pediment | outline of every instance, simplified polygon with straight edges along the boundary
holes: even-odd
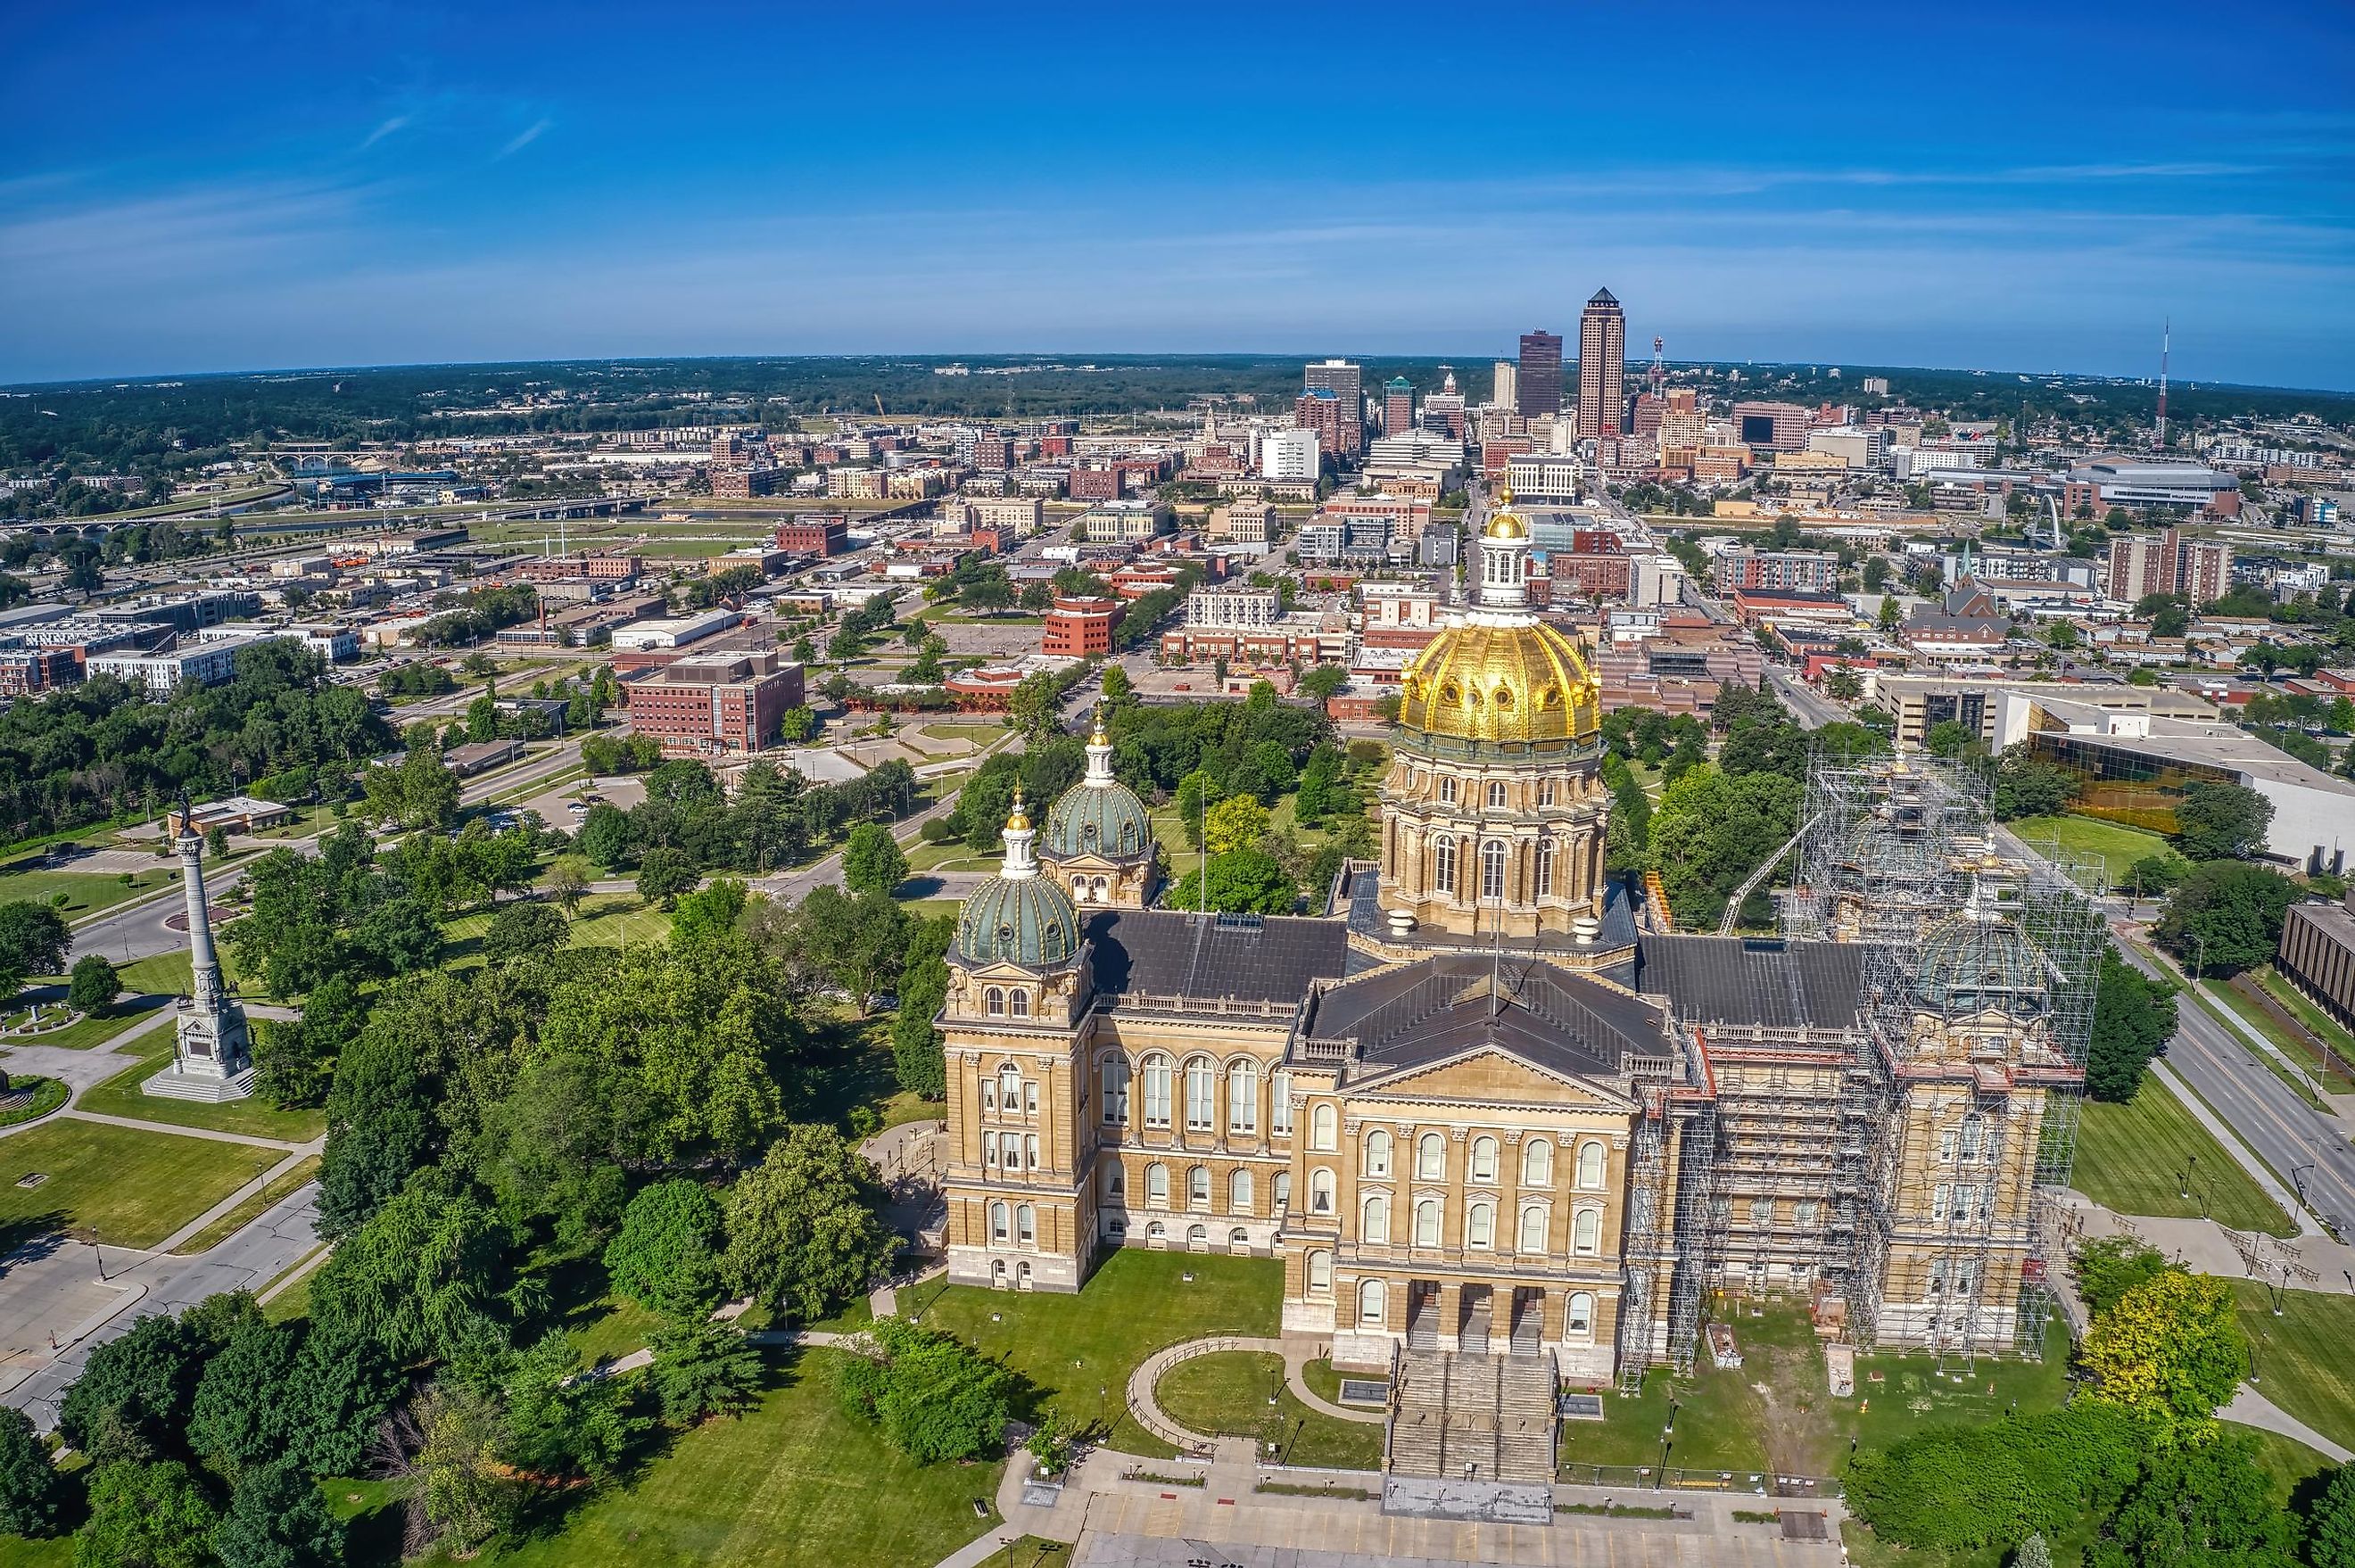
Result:
[[[1594,1081],[1550,1070],[1500,1047],[1483,1044],[1454,1057],[1352,1083],[1351,1093],[1378,1093],[1389,1097],[1529,1104],[1561,1109],[1602,1109],[1632,1113],[1636,1103]]]

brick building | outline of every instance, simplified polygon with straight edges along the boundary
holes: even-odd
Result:
[[[840,515],[808,515],[779,521],[776,527],[773,541],[777,549],[794,553],[828,557],[845,552],[847,549],[847,518]]]
[[[1058,597],[1043,617],[1042,652],[1047,657],[1075,658],[1109,655],[1113,650],[1113,634],[1128,607],[1117,599],[1095,596]]]
[[[784,712],[804,701],[804,667],[772,652],[723,654],[681,658],[622,684],[620,688],[632,731],[656,739],[667,752],[749,753],[762,750],[775,738]]]

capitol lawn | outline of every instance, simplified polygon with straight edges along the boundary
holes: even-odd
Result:
[[[13,1245],[46,1233],[88,1230],[110,1246],[148,1248],[284,1157],[277,1149],[183,1136],[160,1128],[151,1132],[54,1115],[43,1124],[0,1140],[0,1229]],[[47,1179],[30,1189],[18,1182],[36,1172]]]
[[[2168,851],[2169,840],[2158,833],[2092,817],[2073,815],[2020,818],[2005,826],[2031,847],[2049,842],[2064,854],[2102,866],[2110,888],[2120,889],[2127,883],[2129,869],[2138,860]]]
[[[2114,1212],[2150,1217],[2211,1218],[2229,1227],[2286,1236],[2296,1233],[2288,1217],[2192,1115],[2166,1083],[2149,1074],[2131,1102],[2120,1104],[2088,1100],[2083,1106],[2071,1186]]]
[[[2303,1289],[2279,1291],[2282,1316],[2274,1316],[2275,1294],[2263,1280],[2232,1281],[2241,1325],[2252,1348],[2259,1391],[2270,1401],[2342,1446],[2355,1447],[2355,1356],[2349,1352],[2355,1341],[2355,1296]]]
[[[1263,1351],[1225,1351],[1203,1355],[1178,1363],[1161,1376],[1156,1397],[1165,1413],[1188,1430],[1208,1435],[1251,1437],[1257,1452],[1265,1453],[1271,1441],[1280,1445],[1285,1462],[1298,1466],[1372,1470],[1380,1467],[1385,1428],[1379,1423],[1347,1423],[1303,1405],[1286,1385],[1282,1356]]]
[[[323,1136],[325,1121],[324,1110],[281,1111],[263,1095],[217,1104],[150,1096],[142,1092],[143,1082],[169,1066],[174,1053],[174,1033],[169,1028],[157,1028],[137,1042],[141,1048],[135,1063],[81,1094],[75,1103],[79,1110],[172,1126],[194,1127],[301,1144]]]

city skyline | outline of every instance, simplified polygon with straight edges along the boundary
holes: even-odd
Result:
[[[879,35],[853,16],[717,16],[663,33],[622,11],[554,14],[529,5],[465,21],[250,6],[204,18],[136,6],[117,22],[55,13],[27,22],[4,78],[16,112],[0,197],[0,283],[18,306],[0,326],[0,381],[339,365],[726,354],[1300,352],[1496,358],[1532,323],[1561,332],[1600,283],[1675,357],[2150,375],[2169,318],[2179,379],[2342,389],[2355,385],[2355,212],[2344,155],[2355,32],[2333,7],[2278,7],[2222,34],[2190,10],[1983,13],[1960,37],[1948,22],[1889,17],[1870,35],[1796,33],[1708,7],[1669,61],[1641,16],[1523,12],[1481,32],[1398,42],[1411,14],[1375,6],[1327,34],[1312,76],[1232,16],[1190,12],[1187,28],[1040,7],[1001,39],[963,27]],[[1925,72],[2032,22],[2038,49],[2009,52],[1963,115],[1923,113]],[[1406,107],[1439,133],[1383,144],[1338,133],[1317,82],[1348,81],[1352,104]],[[2194,36],[2203,80],[2265,83],[2262,101],[2176,91]],[[918,91],[903,70],[923,48],[956,68]],[[1804,64],[1837,98],[1797,94],[1788,73]],[[221,95],[213,83],[266,75],[272,92]],[[1162,94],[1183,95],[1184,114],[1128,112]],[[958,84],[996,80],[1039,89],[987,95]],[[722,64],[762,67],[750,91]],[[1506,69],[1554,58],[1559,74]]]

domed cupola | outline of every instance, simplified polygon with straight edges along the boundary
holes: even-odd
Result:
[[[1005,856],[1000,872],[967,897],[960,913],[955,955],[969,967],[1007,963],[1035,971],[1060,970],[1076,964],[1080,952],[1079,916],[1071,897],[1054,880],[1041,877],[1034,850],[1035,831],[1026,815],[1018,785],[1004,834]]]
[[[1041,854],[1050,877],[1069,889],[1076,904],[1141,908],[1148,901],[1156,847],[1150,814],[1137,795],[1113,776],[1111,744],[1100,708],[1086,748],[1087,768],[1082,783],[1062,794],[1050,811]]]
[[[2047,965],[2016,924],[1998,912],[1976,887],[1961,912],[1932,926],[1922,936],[1913,987],[1913,1001],[1918,1008],[1958,1020],[1993,1012],[2021,1021],[2041,1017],[2049,1008]]]

